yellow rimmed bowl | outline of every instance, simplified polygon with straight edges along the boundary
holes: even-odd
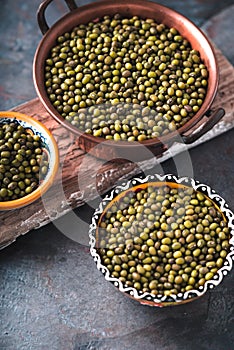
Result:
[[[234,254],[234,215],[223,198],[207,185],[190,178],[184,177],[179,178],[172,174],[162,175],[150,175],[144,178],[135,178],[113,189],[102,201],[92,217],[92,221],[89,232],[90,242],[90,251],[98,270],[102,272],[106,280],[110,282],[121,292],[142,304],[161,307],[173,305],[178,305],[190,302],[204,295],[209,290],[214,288],[220,284],[225,276],[230,272],[233,266]],[[217,265],[217,270],[213,273],[211,278],[207,279],[204,284],[176,293],[166,295],[162,292],[155,294],[138,289],[126,283],[120,277],[116,277],[108,266],[103,260],[102,250],[104,249],[100,243],[103,237],[103,230],[101,224],[108,210],[112,210],[113,205],[119,209],[118,205],[127,193],[127,195],[136,193],[143,189],[147,189],[150,186],[157,189],[165,185],[171,189],[184,190],[189,189],[204,198],[211,203],[214,208],[219,214],[228,229],[228,248],[226,248],[226,255],[223,259],[222,265]],[[189,263],[184,263],[183,268],[190,266]],[[135,262],[139,264],[139,258],[135,257]],[[214,254],[215,260],[219,258]],[[205,235],[205,230],[200,234]],[[154,242],[157,243],[157,236]],[[129,232],[131,231],[129,226]]]
[[[42,123],[35,119],[25,114],[12,111],[0,111],[0,124],[14,122],[12,121],[17,121],[19,125],[23,126],[29,133],[40,136],[42,142],[43,150],[48,160],[48,170],[43,179],[39,181],[38,187],[30,193],[20,198],[8,201],[0,201],[0,210],[7,210],[19,208],[27,205],[35,201],[43,195],[49,188],[53,183],[55,177],[59,166],[59,156],[58,147],[56,141],[51,133]]]

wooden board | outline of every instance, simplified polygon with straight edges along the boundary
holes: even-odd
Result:
[[[0,249],[12,243],[19,236],[28,232],[33,229],[40,227],[60,217],[73,209],[102,194],[112,187],[120,180],[131,177],[139,172],[139,169],[144,170],[152,168],[156,164],[156,159],[154,158],[138,163],[132,163],[128,161],[116,162],[112,161],[107,163],[103,161],[86,154],[75,145],[74,138],[49,115],[44,108],[39,99],[34,99],[13,109],[16,111],[27,114],[43,122],[52,132],[58,143],[61,162],[59,172],[53,185],[47,193],[40,199],[26,207],[5,212],[0,212]],[[228,130],[234,126],[234,68],[227,60],[217,48],[216,51],[220,72],[220,82],[218,92],[212,108],[223,107],[226,112],[225,117],[208,133],[187,148],[191,148],[216,136]],[[157,161],[161,162],[184,149],[184,145],[176,144],[166,152]]]

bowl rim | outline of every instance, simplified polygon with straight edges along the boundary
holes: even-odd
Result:
[[[95,14],[100,9],[105,9],[105,13],[114,8],[123,10],[126,6],[149,10],[153,13],[157,11],[158,14],[166,13],[165,20],[163,23],[167,24],[167,16],[176,17],[178,25],[182,26],[186,23],[188,35],[189,33],[199,45],[200,47],[204,46],[202,53],[212,67],[212,72],[210,72],[208,79],[209,79],[208,90],[204,101],[198,112],[188,121],[181,127],[176,130],[152,139],[137,142],[147,147],[164,144],[178,138],[178,134],[183,135],[197,124],[209,110],[213,102],[217,92],[219,80],[219,70],[217,60],[212,43],[204,32],[194,23],[187,17],[169,7],[153,2],[146,0],[121,0],[114,2],[107,0],[102,0],[97,2],[82,6],[66,14],[52,25],[42,38],[38,45],[34,56],[33,65],[33,79],[36,91],[40,100],[50,115],[58,122],[73,134],[78,137],[84,138],[93,147],[98,144],[104,142],[105,147],[114,147],[121,150],[124,147],[134,150],[137,144],[121,140],[120,142],[112,140],[107,140],[103,138],[87,134],[80,129],[74,126],[63,118],[50,101],[44,85],[44,65],[46,57],[45,53],[49,52],[52,47],[51,42],[59,35],[65,32],[65,28],[69,26],[70,21],[73,20],[70,30],[75,27],[74,19],[78,18],[78,23],[83,23],[82,18],[87,14],[94,13],[92,19],[96,19]],[[157,15],[151,17],[156,19]]]
[[[91,223],[89,229],[89,237],[90,253],[95,263],[98,270],[102,272],[106,280],[110,282],[122,292],[127,295],[143,304],[154,306],[158,306],[179,305],[196,299],[202,296],[209,290],[220,284],[223,279],[231,270],[233,266],[234,254],[234,213],[229,208],[225,200],[213,190],[210,186],[188,177],[178,177],[172,174],[163,175],[155,174],[144,177],[136,177],[115,187],[109,194],[105,196],[93,214]],[[206,281],[204,285],[199,287],[199,289],[194,289],[175,295],[166,296],[162,295],[155,296],[148,292],[137,291],[134,287],[124,287],[124,285],[117,277],[112,277],[110,272],[106,266],[102,264],[100,255],[96,246],[96,234],[100,217],[102,216],[105,209],[120,193],[127,191],[142,184],[152,183],[150,182],[173,183],[183,186],[188,186],[204,194],[216,204],[227,220],[230,231],[230,250],[226,257],[223,265],[217,272],[212,279]]]
[[[52,184],[57,173],[59,166],[59,153],[58,146],[54,137],[44,124],[28,115],[23,113],[12,111],[0,111],[0,124],[2,119],[6,119],[13,120],[22,121],[27,123],[45,135],[46,135],[49,140],[49,144],[46,144],[46,149],[50,151],[53,156],[54,157],[50,157],[50,167],[45,179],[42,182],[36,189],[29,194],[21,198],[10,201],[0,202],[0,210],[7,210],[19,208],[27,205],[33,202],[42,196],[49,188]]]

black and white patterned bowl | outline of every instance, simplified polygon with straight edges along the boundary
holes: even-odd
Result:
[[[177,305],[189,302],[198,298],[205,294],[208,290],[212,289],[220,284],[225,276],[230,272],[233,266],[234,254],[234,215],[223,198],[207,185],[190,178],[184,177],[179,178],[174,175],[168,174],[163,176],[157,175],[150,175],[144,178],[135,178],[113,189],[110,194],[103,199],[93,216],[89,231],[90,245],[90,251],[98,270],[102,272],[106,280],[110,282],[122,292],[132,298],[143,304],[163,307],[161,306]],[[141,186],[153,182],[174,183],[180,185],[191,187],[196,191],[203,193],[207,197],[218,207],[226,219],[230,230],[230,241],[229,239],[230,248],[223,265],[217,272],[212,279],[206,281],[204,285],[199,287],[199,289],[194,289],[175,295],[166,296],[162,295],[158,295],[156,296],[148,292],[139,291],[135,288],[126,286],[117,278],[113,277],[107,267],[103,265],[101,259],[97,245],[97,235],[100,219],[105,211],[105,209],[119,194],[129,190],[133,187]]]

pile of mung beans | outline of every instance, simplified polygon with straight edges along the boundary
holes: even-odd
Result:
[[[170,28],[152,19],[142,19],[136,16],[129,18],[124,18],[117,14],[112,17],[106,16],[98,20],[77,26],[71,32],[67,32],[57,38],[57,43],[51,50],[45,64],[45,86],[49,99],[62,117],[82,131],[89,134],[107,139],[134,141],[142,141],[164,135],[181,127],[197,113],[203,103],[206,95],[208,83],[208,70],[201,58],[199,52],[193,49],[188,41],[174,28]]]
[[[48,169],[48,157],[43,151],[44,148],[42,140],[40,136],[32,133],[31,129],[24,128],[18,121],[14,120],[15,121],[0,123],[0,201],[2,202],[9,201],[21,198],[29,194],[37,188],[47,173]]]
[[[102,262],[108,269],[113,277],[118,278],[125,287],[133,287],[142,292],[148,292],[154,295],[176,295],[194,289],[198,289],[214,276],[222,266],[230,248],[229,243],[230,234],[227,221],[216,205],[205,195],[189,187],[174,188],[168,184],[159,187],[150,182],[148,187],[132,189],[122,193],[111,202],[100,218],[97,230],[97,246]]]

